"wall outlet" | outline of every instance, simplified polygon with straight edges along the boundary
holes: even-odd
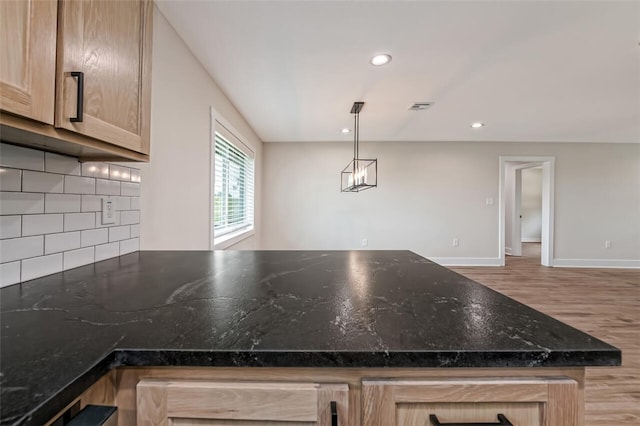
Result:
[[[102,225],[111,224],[115,224],[115,200],[107,198],[102,198]]]
[[[606,239],[604,246],[606,249],[610,249],[611,247],[611,241],[607,240]]]
[[[494,205],[494,201],[493,197],[489,197],[485,199],[485,204],[488,205]]]
[[[457,238],[453,238],[452,243],[452,244],[454,247],[458,247],[459,245],[459,239]]]
[[[368,239],[364,238],[363,238],[361,242],[362,247],[367,247],[368,245]]]

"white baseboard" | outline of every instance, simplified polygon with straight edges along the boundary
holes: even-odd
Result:
[[[428,259],[440,265],[445,266],[500,266],[500,258],[476,258],[454,257],[428,257]]]
[[[508,255],[512,255],[512,251],[511,247],[505,247],[505,254]]]
[[[528,243],[527,242],[541,243],[541,238],[539,237],[532,237],[530,238],[526,237],[522,237],[521,239],[521,243],[522,242]]]
[[[640,269],[640,260],[634,259],[553,259],[553,267],[583,268],[621,268]]]

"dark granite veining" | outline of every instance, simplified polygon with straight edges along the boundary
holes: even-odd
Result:
[[[298,251],[140,252],[1,289],[1,343],[0,354],[1,424],[38,424],[48,419],[107,371],[118,366],[411,367],[546,367],[620,365],[620,350],[408,251],[340,251],[320,252]]]

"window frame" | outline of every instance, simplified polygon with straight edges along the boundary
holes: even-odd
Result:
[[[256,158],[256,151],[254,147],[247,142],[247,140],[226,121],[211,108],[210,172],[211,171],[209,196],[210,216],[210,248],[213,250],[225,249],[234,245],[245,239],[255,235],[255,208],[256,166],[255,162]],[[226,232],[222,235],[216,235],[214,223],[215,217],[215,210],[214,206],[215,200],[215,155],[216,133],[252,160],[253,192],[252,209],[250,213],[252,218],[250,227],[243,226],[237,230]]]

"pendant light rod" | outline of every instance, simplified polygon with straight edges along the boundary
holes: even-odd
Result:
[[[354,115],[354,159],[358,159],[358,151],[359,151],[358,147],[358,143],[359,135],[358,136],[359,130],[359,114],[357,113],[355,114]]]
[[[362,109],[364,105],[364,102],[354,102],[353,107],[352,105],[351,113],[354,114],[354,160],[359,159],[359,114]],[[355,163],[354,166],[355,169]]]

